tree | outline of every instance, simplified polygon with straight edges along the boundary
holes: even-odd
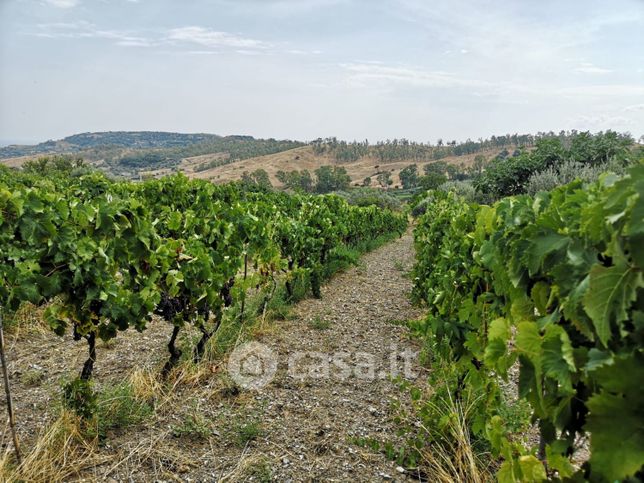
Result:
[[[242,175],[242,184],[248,187],[258,188],[261,190],[265,191],[269,190],[273,187],[268,174],[264,169],[258,169],[249,174],[246,170]]]
[[[51,174],[72,174],[73,172],[82,173],[86,172],[90,169],[85,163],[82,157],[69,155],[54,155],[41,157],[35,160],[30,160],[25,162],[22,167],[23,171],[32,174],[46,175]]]
[[[311,192],[313,189],[313,181],[310,172],[306,170],[299,171],[295,170],[287,172],[281,170],[276,173],[276,177],[280,182],[284,184],[286,188],[296,191]]]
[[[366,177],[363,181],[363,186],[366,187],[370,186],[372,181],[371,177]]]
[[[289,178],[288,173],[282,170],[278,170],[276,174],[276,178],[277,180],[285,185],[287,185],[287,182]]]
[[[425,174],[435,173],[436,174],[444,175],[448,168],[448,164],[442,161],[437,161],[432,163],[426,164],[423,168]]]
[[[377,180],[380,185],[384,188],[388,188],[389,186],[393,184],[393,180],[391,178],[391,173],[388,171],[384,172],[381,172],[381,173],[377,175]]]
[[[407,189],[415,187],[418,185],[418,170],[416,164],[412,164],[404,168],[400,171],[399,175],[403,188]]]
[[[345,168],[341,167],[325,165],[315,170],[316,182],[315,191],[319,193],[328,193],[333,191],[344,190],[348,188],[351,182],[351,179],[347,173]]]
[[[474,160],[472,168],[474,174],[478,176],[480,176],[482,173],[487,163],[484,155],[478,154],[474,159]]]
[[[446,169],[449,179],[456,179],[458,175],[458,168],[452,164],[448,164]]]
[[[419,184],[423,190],[430,190],[438,188],[439,186],[447,181],[447,177],[443,174],[440,174],[435,172],[431,172],[419,178]]]
[[[313,192],[313,180],[311,175],[308,170],[305,169],[300,172],[299,182],[298,184],[300,189],[305,192]]]

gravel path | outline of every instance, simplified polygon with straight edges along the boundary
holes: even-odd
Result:
[[[336,277],[324,287],[321,300],[306,300],[295,307],[295,319],[281,323],[275,335],[261,341],[273,349],[279,360],[279,368],[273,381],[257,393],[253,404],[262,410],[267,437],[258,441],[255,450],[264,452],[281,463],[274,473],[276,481],[374,481],[392,479],[403,480],[409,477],[383,456],[359,448],[352,440],[358,436],[394,441],[396,429],[391,420],[391,400],[400,398],[402,394],[390,377],[392,372],[404,376],[407,363],[407,378],[419,377],[422,371],[412,354],[419,350],[409,338],[407,329],[395,323],[421,317],[421,312],[410,304],[408,297],[412,281],[406,276],[413,262],[412,236],[408,233],[400,239],[365,255],[360,265]]]

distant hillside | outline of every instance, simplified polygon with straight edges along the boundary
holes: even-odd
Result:
[[[191,171],[190,166],[193,161],[189,158],[182,163],[183,170],[190,177],[209,179],[218,184],[241,179],[244,172],[252,172],[258,169],[264,169],[269,175],[272,184],[277,187],[282,187],[281,183],[277,178],[277,171],[308,170],[311,174],[322,165],[335,165],[344,167],[352,180],[352,185],[361,184],[366,177],[374,178],[380,173],[387,171],[391,173],[393,184],[392,188],[397,188],[401,186],[399,175],[400,170],[411,164],[417,164],[421,174],[423,166],[435,161],[418,161],[414,159],[403,159],[392,161],[383,161],[371,155],[363,156],[354,161],[339,161],[331,154],[327,152],[320,153],[314,146],[305,146],[273,154],[241,160],[201,171]],[[472,166],[476,155],[482,155],[488,160],[493,158],[501,152],[502,148],[486,148],[475,153],[460,156],[452,155],[441,158],[440,161],[462,168]]]
[[[136,179],[146,176],[163,176],[180,170],[189,176],[209,179],[219,182],[241,179],[244,173],[264,169],[275,186],[280,186],[277,176],[278,171],[308,170],[311,174],[322,165],[341,165],[346,169],[354,185],[384,173],[390,173],[394,188],[400,185],[399,171],[411,164],[416,164],[421,174],[423,166],[439,161],[455,167],[465,168],[471,166],[478,155],[480,164],[497,156],[510,156],[518,150],[531,150],[541,140],[558,139],[565,147],[571,143],[576,132],[524,134],[507,134],[474,141],[469,139],[462,142],[438,140],[435,144],[414,142],[406,139],[395,139],[370,143],[366,140],[347,142],[335,138],[317,139],[308,143],[290,140],[258,139],[248,136],[220,136],[212,134],[187,134],[163,132],[122,132],[78,133],[57,141],[49,141],[31,146],[11,146],[0,148],[0,163],[18,168],[26,161],[43,155],[68,153],[83,157],[89,164],[113,176]]]
[[[183,159],[201,157],[203,161],[191,169],[202,170],[238,160],[274,153],[303,146],[301,142],[286,140],[264,139],[256,139],[250,136],[221,136],[210,134],[189,134],[158,132],[102,132],[77,134],[57,141],[49,141],[31,146],[11,146],[0,148],[0,161],[4,164],[16,167],[30,159],[49,154],[73,154],[81,156],[89,163],[112,175],[128,178],[138,178],[142,172],[156,171],[166,173],[178,170]]]
[[[165,148],[191,145],[219,139],[222,137],[211,134],[189,134],[162,132],[139,131],[135,132],[121,131],[109,132],[83,133],[69,136],[57,141],[50,140],[39,144],[30,146],[22,145],[12,145],[0,148],[0,159],[27,156],[50,153],[75,153],[87,149],[101,147],[114,147],[138,149],[153,148]]]

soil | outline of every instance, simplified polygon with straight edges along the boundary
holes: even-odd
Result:
[[[96,449],[97,459],[76,478],[83,481],[349,481],[404,481],[416,478],[383,455],[355,444],[359,437],[396,442],[396,427],[392,420],[392,401],[400,399],[405,404],[405,396],[391,376],[398,375],[412,380],[426,376],[413,354],[420,349],[400,322],[421,317],[423,311],[411,305],[408,297],[412,284],[408,276],[414,257],[411,233],[364,256],[357,266],[337,275],[322,288],[322,299],[305,299],[291,309],[291,316],[254,332],[254,340],[270,351],[275,362],[277,371],[263,386],[249,389],[234,383],[224,360],[208,362],[191,377],[178,378],[171,389],[159,390],[154,414],[135,426],[110,431]],[[54,420],[60,408],[61,380],[74,378],[86,357],[84,344],[55,336],[43,329],[9,335],[7,356],[20,437],[27,451],[39,432]],[[94,377],[99,391],[127,379],[136,369],[147,368],[156,374],[166,358],[166,345],[172,327],[156,319],[143,334],[128,332],[120,335],[113,343],[99,345]],[[241,361],[245,376],[253,373],[258,358]],[[4,427],[1,442],[7,448],[11,439]]]

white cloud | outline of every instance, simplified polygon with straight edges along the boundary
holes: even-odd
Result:
[[[636,104],[634,105],[627,106],[622,110],[625,112],[633,112],[644,111],[644,104]]]
[[[60,23],[38,24],[38,31],[30,34],[37,37],[52,38],[73,38],[84,39],[91,38],[111,40],[118,46],[127,47],[155,47],[173,45],[177,47],[186,46],[197,46],[215,50],[227,49],[245,55],[261,53],[273,47],[269,43],[235,34],[194,26],[175,28],[159,32],[155,35],[138,32],[102,29],[90,22],[81,21],[74,23]],[[205,50],[191,48],[188,52],[201,51]]]
[[[254,49],[266,49],[270,47],[270,44],[258,40],[224,32],[197,26],[188,26],[190,27],[175,28],[168,31],[166,38],[171,41],[176,41],[196,44],[212,48],[225,47],[245,50]]]
[[[578,67],[574,69],[576,72],[590,74],[607,74],[612,72],[612,70],[600,67],[588,62],[582,62]]]
[[[46,3],[52,6],[65,9],[72,8],[80,4],[80,0],[45,0]]]
[[[117,45],[124,46],[128,46],[147,47],[155,44],[154,40],[127,31],[109,30],[100,29],[95,25],[89,22],[81,21],[74,23],[63,23],[37,24],[38,31],[30,35],[46,38],[70,38],[85,39],[92,38],[113,40]]]
[[[574,2],[545,2],[549,5],[526,2],[499,2],[463,0],[395,0],[388,10],[390,14],[413,24],[418,28],[424,29],[429,39],[443,51],[448,50],[458,52],[465,44],[473,57],[478,57],[496,65],[520,62],[521,69],[541,71],[556,67],[556,62],[569,57],[578,57],[578,49],[594,42],[605,29],[620,26],[626,29],[635,29],[644,18],[644,11],[633,3],[632,9],[613,8],[610,12],[604,10],[599,15],[590,7],[585,11],[571,12]],[[542,14],[551,8],[556,9],[561,13],[556,18]]]
[[[351,63],[339,65],[348,73],[347,81],[351,87],[381,87],[387,84],[394,84],[421,87],[437,87],[441,88],[458,87],[474,87],[489,86],[488,82],[463,78],[448,72],[428,70],[416,67],[400,66],[393,66],[371,63]]]
[[[489,80],[476,76],[472,77],[456,72],[449,72],[428,69],[418,66],[396,65],[379,63],[355,62],[339,65],[345,72],[345,85],[352,88],[377,90],[387,92],[393,92],[401,88],[446,89],[460,89],[459,96],[471,96],[483,101],[498,103],[520,105],[541,105],[545,102],[549,103],[562,101],[595,103],[600,102],[616,102],[621,99],[641,98],[644,94],[644,86],[636,84],[606,84],[561,86],[554,83],[516,81],[509,78]],[[629,112],[644,109],[644,104],[627,107],[624,111]],[[614,116],[609,119],[624,124],[624,118]]]
[[[634,124],[631,119],[621,116],[616,116],[605,114],[599,114],[597,115],[584,115],[568,120],[568,124],[573,128],[579,129],[598,130],[614,129],[618,127],[623,129]]]
[[[344,4],[348,4],[352,0],[250,0],[215,0],[228,10],[231,10],[241,14],[249,14],[254,16],[263,15],[268,15],[276,17],[290,17],[298,15],[308,15],[316,11],[339,7]]]
[[[644,85],[630,84],[599,84],[595,85],[590,85],[569,87],[558,89],[557,93],[563,96],[574,98],[613,98],[618,97],[631,98],[635,98],[644,96]]]

